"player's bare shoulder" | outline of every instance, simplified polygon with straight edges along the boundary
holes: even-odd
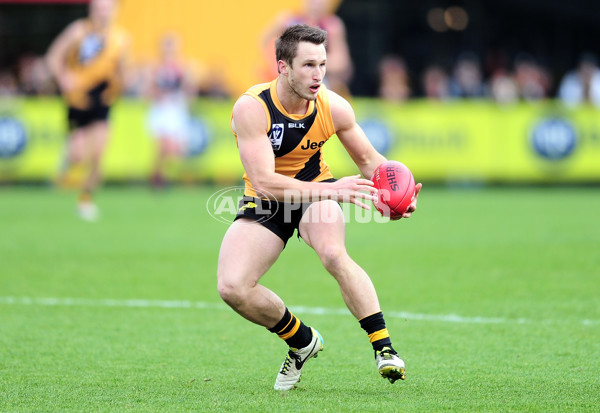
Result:
[[[267,128],[267,120],[264,108],[258,100],[250,95],[244,94],[238,98],[233,107],[232,114],[231,127],[234,133],[239,134],[241,131],[242,135],[246,131],[252,131],[261,130],[266,132]]]
[[[356,122],[356,119],[354,111],[350,103],[345,98],[334,92],[328,89],[327,91],[329,95],[330,108],[335,130],[338,131],[352,128]]]
[[[81,37],[85,34],[88,22],[88,19],[84,18],[80,18],[72,22],[65,28],[63,32],[64,36],[71,40],[77,39]]]
[[[59,35],[52,42],[48,50],[47,57],[50,68],[54,76],[59,76],[59,71],[57,68],[60,62],[64,60],[69,49],[74,44],[85,34],[86,24],[87,19],[82,18],[74,21],[67,25]]]

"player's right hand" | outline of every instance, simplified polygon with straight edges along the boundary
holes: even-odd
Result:
[[[331,188],[332,186],[335,200],[339,202],[350,202],[362,208],[369,210],[372,208],[361,200],[366,200],[375,201],[377,198],[377,190],[373,185],[372,181],[361,177],[358,173],[357,175],[344,177],[332,183]]]
[[[71,91],[75,88],[76,84],[75,78],[70,71],[65,70],[58,78],[58,82],[60,89],[63,93],[67,93]]]

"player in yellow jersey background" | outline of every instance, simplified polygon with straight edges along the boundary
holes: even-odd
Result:
[[[47,62],[50,70],[57,82],[68,107],[68,119],[70,135],[68,139],[66,152],[59,179],[63,183],[73,165],[84,165],[85,175],[82,181],[78,205],[78,212],[81,218],[94,221],[98,216],[98,210],[92,198],[92,194],[101,181],[101,160],[109,135],[108,119],[110,108],[119,95],[124,81],[126,60],[130,41],[128,36],[124,30],[114,25],[113,20],[117,5],[115,0],[90,0],[88,17],[74,21],[54,40],[47,53]]]

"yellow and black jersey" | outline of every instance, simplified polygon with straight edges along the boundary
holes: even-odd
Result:
[[[299,115],[288,113],[278,99],[276,90],[277,78],[273,82],[256,85],[243,94],[257,99],[263,106],[267,115],[268,125],[267,135],[270,140],[275,158],[275,172],[293,178],[303,181],[322,181],[333,178],[328,165],[324,161],[322,155],[322,148],[325,143],[335,132],[331,113],[329,97],[326,87],[322,85],[315,101],[310,101],[306,113]],[[246,196],[256,196],[247,174],[244,174]]]
[[[75,89],[65,94],[66,99],[69,106],[82,110],[88,109],[95,104],[110,105],[115,101],[120,91],[121,83],[119,78],[118,67],[127,47],[127,37],[124,31],[118,27],[112,26],[102,32],[94,31],[90,20],[84,20],[84,29],[81,35],[72,45],[68,51],[66,65],[75,78]]]

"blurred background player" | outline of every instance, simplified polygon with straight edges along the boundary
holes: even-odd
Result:
[[[405,101],[410,98],[412,91],[409,78],[408,70],[404,61],[399,55],[388,55],[383,57],[379,64],[378,70],[379,72],[379,83],[378,96],[384,100],[390,102],[400,103]]]
[[[169,159],[178,159],[185,155],[188,143],[190,118],[189,109],[189,102],[197,92],[197,88],[192,71],[184,62],[180,54],[180,40],[175,34],[169,33],[161,37],[159,61],[151,70],[149,81],[148,93],[152,101],[148,121],[148,125],[152,134],[156,140],[157,146],[156,158],[151,177],[151,184],[158,189],[166,185],[166,167]]]
[[[600,71],[597,58],[594,54],[588,52],[584,52],[579,59],[578,67],[568,72],[562,79],[559,87],[558,96],[565,104],[572,106],[583,104],[591,104],[595,106],[600,106]]]
[[[74,21],[54,40],[47,53],[47,62],[50,70],[57,82],[68,107],[68,122],[70,134],[64,159],[59,178],[60,184],[68,184],[68,175],[72,166],[84,164],[87,168],[86,175],[82,180],[78,204],[78,213],[84,220],[95,220],[98,215],[98,210],[92,198],[92,194],[101,181],[101,160],[108,138],[108,118],[110,106],[114,103],[120,92],[124,77],[126,55],[129,44],[128,35],[121,29],[112,24],[116,9],[116,0],[90,0],[88,17]]]
[[[487,96],[487,91],[483,76],[481,69],[480,61],[477,55],[471,52],[463,52],[458,57],[451,76],[449,80],[449,93],[454,98],[481,98]]]
[[[272,62],[274,57],[274,41],[286,28],[296,24],[307,24],[311,26],[318,27],[326,31],[328,35],[327,48],[327,75],[325,83],[329,89],[345,97],[349,97],[350,93],[348,85],[353,73],[353,67],[346,36],[346,30],[344,22],[334,13],[334,3],[330,0],[305,0],[302,12],[298,13],[287,12],[280,15],[272,25],[266,30],[263,40],[263,44],[267,62]],[[266,79],[271,79],[278,76],[276,65],[270,65],[266,75]]]
[[[425,69],[422,75],[422,82],[423,94],[426,98],[437,101],[444,101],[450,99],[449,82],[449,77],[448,75],[442,66],[436,64],[432,64]]]

